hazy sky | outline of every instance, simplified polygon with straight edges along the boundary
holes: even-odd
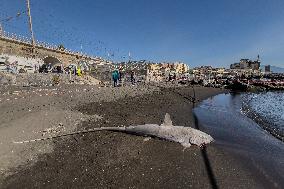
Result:
[[[228,66],[242,58],[248,58],[255,59],[259,53],[263,63],[284,67],[284,0],[278,0],[79,0],[30,0],[31,4],[35,36],[38,40],[45,41],[55,44],[63,43],[66,47],[79,51],[82,43],[83,52],[106,57],[108,53],[115,55],[111,59],[121,60],[130,51],[133,59],[145,59],[155,61],[184,61],[192,67],[199,65]],[[0,0],[0,19],[16,15],[20,11],[25,11],[25,0]],[[27,17],[23,15],[4,23],[4,28],[8,31],[28,36]]]

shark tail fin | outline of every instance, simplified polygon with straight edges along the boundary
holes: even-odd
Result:
[[[173,124],[169,114],[167,112],[165,115],[164,122],[160,125],[163,126],[173,126]]]

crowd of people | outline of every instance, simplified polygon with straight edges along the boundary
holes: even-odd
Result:
[[[124,80],[126,75],[125,75],[121,69],[115,69],[112,73],[112,77],[113,85],[114,87],[118,87],[118,86],[122,85],[123,80]],[[135,85],[136,80],[135,79],[135,73],[136,72],[132,71],[130,73],[130,81],[132,85]]]
[[[81,68],[80,66],[70,65],[68,67],[64,67],[63,64],[52,66],[50,62],[49,64],[43,64],[40,68],[39,66],[38,72],[41,73],[55,73],[66,74],[70,74],[80,76],[82,76],[84,72]]]

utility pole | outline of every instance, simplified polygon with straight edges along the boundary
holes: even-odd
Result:
[[[4,32],[1,22],[0,23],[0,37],[3,36],[3,32]]]
[[[31,40],[32,44],[32,48],[33,47],[32,51],[34,52],[35,48],[35,42],[33,30],[32,25],[32,20],[30,8],[30,0],[26,0],[27,6],[27,12],[29,19],[29,26],[31,34],[32,42]]]
[[[129,59],[129,64],[131,61],[131,52],[129,51],[128,55]]]

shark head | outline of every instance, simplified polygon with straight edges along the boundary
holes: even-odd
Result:
[[[196,145],[200,147],[213,141],[213,138],[209,135],[199,130],[190,127],[178,126],[174,126],[171,119],[169,114],[167,112],[165,115],[164,121],[161,125],[155,124],[146,124],[142,125],[130,126],[125,128],[125,131],[131,134],[146,136],[157,137],[166,140],[176,142],[180,144],[185,148],[189,148],[192,145]]]
[[[202,147],[203,145],[211,143],[214,139],[209,135],[208,134],[196,129],[190,127],[178,126],[174,126],[171,119],[169,114],[167,112],[165,115],[164,121],[161,125],[158,134],[160,138],[167,139],[181,144],[184,148],[188,148],[193,144]]]

